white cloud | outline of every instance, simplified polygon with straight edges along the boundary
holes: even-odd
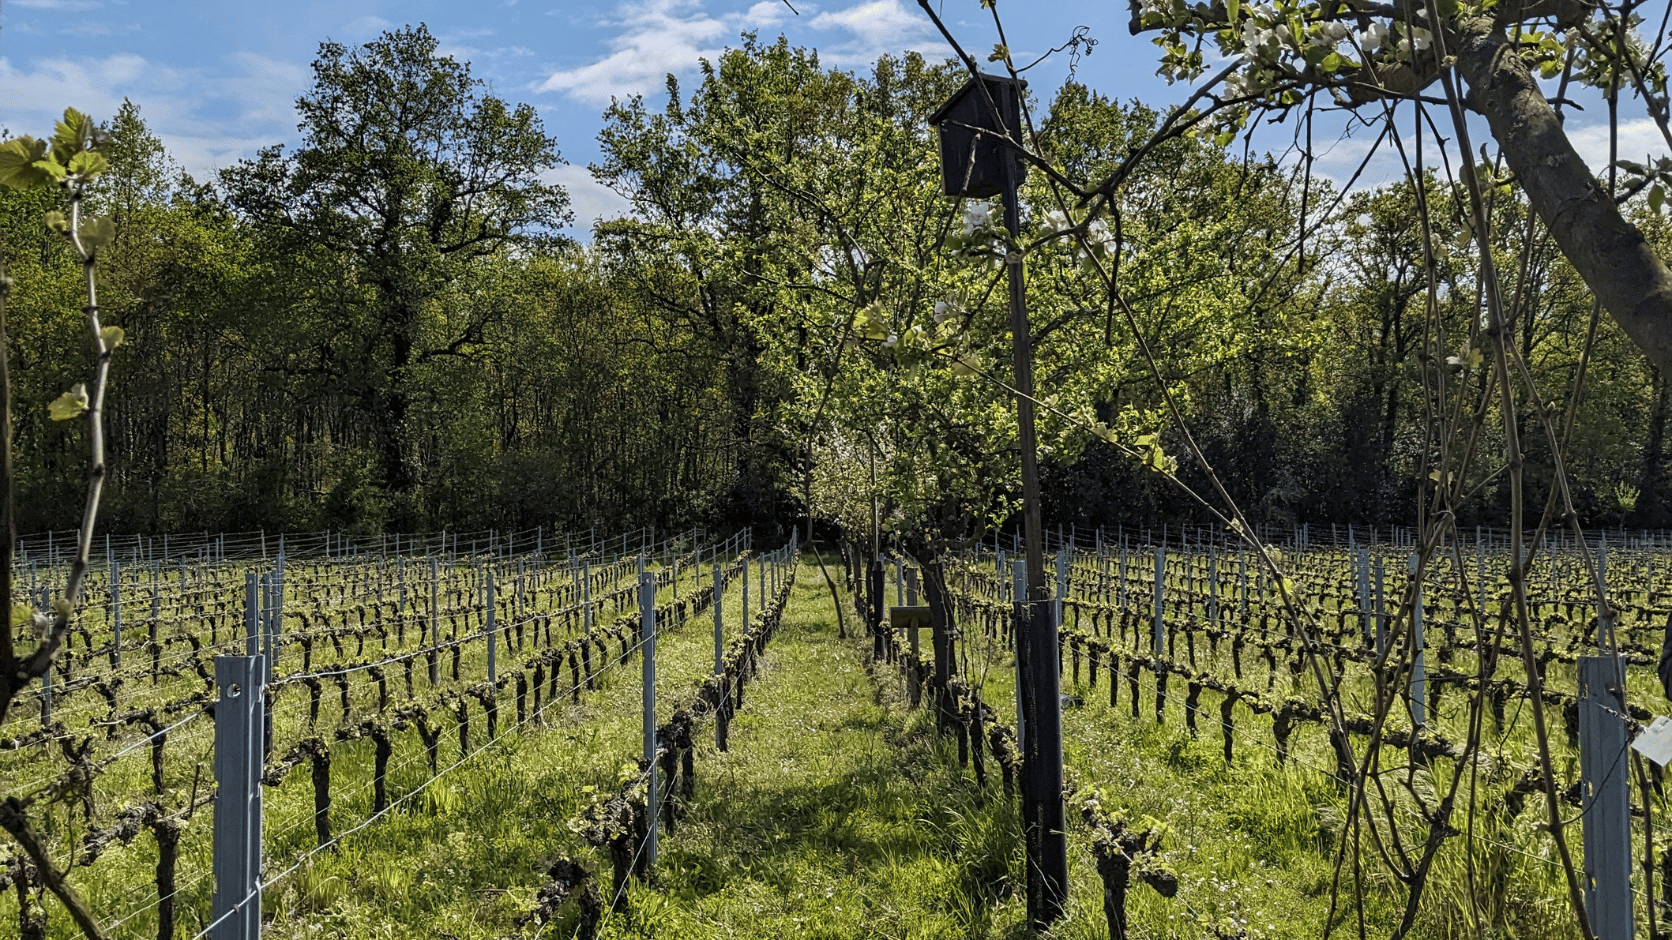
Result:
[[[1640,118],[1620,122],[1618,132],[1618,155],[1620,159],[1641,162],[1646,158],[1670,156],[1666,142],[1652,118]],[[1609,161],[1610,145],[1609,126],[1604,123],[1581,127],[1568,127],[1570,141],[1593,174],[1605,176]]]
[[[495,37],[499,31],[492,28],[473,28],[440,34],[437,54],[460,62],[487,61],[534,56],[533,50],[523,45],[491,46],[476,45],[471,41]]]
[[[585,166],[565,165],[551,169],[543,174],[545,181],[563,186],[569,193],[575,218],[572,228],[578,237],[588,240],[594,223],[599,220],[624,216],[631,212],[631,203],[613,190],[597,181]]]
[[[617,10],[619,19],[603,23],[620,31],[607,42],[611,54],[586,66],[556,71],[534,89],[540,92],[561,92],[592,106],[606,105],[612,98],[649,93],[660,86],[667,72],[680,72],[695,66],[699,58],[715,58],[722,48],[713,44],[736,32],[730,23],[704,12],[700,0],[652,0],[636,8],[625,4]]]
[[[10,133],[47,134],[66,106],[73,106],[102,121],[112,118],[126,97],[138,105],[143,119],[181,166],[201,181],[264,146],[294,136],[294,99],[306,86],[308,68],[250,53],[228,55],[224,68],[213,71],[171,68],[127,52],[102,57],[42,59],[21,68],[0,57],[0,85],[7,93],[6,122]]]
[[[65,107],[71,106],[101,119],[112,115],[120,105],[126,89],[133,89],[143,80],[168,82],[168,69],[158,69],[137,54],[117,54],[100,59],[47,59],[37,62],[32,71],[20,71],[7,58],[0,58],[0,86],[6,89],[8,122],[16,121],[13,132],[39,135],[50,132],[52,123]]]
[[[89,20],[68,25],[59,29],[57,33],[64,35],[90,37],[105,37],[115,35],[119,33],[128,34],[139,32],[140,28],[139,23],[129,23],[125,25],[115,25],[108,22],[96,20]]]
[[[83,11],[99,8],[102,4],[99,0],[12,0],[14,6],[29,9],[36,9],[52,11]]]
[[[867,66],[881,55],[917,51],[929,54],[950,54],[950,50],[934,32],[931,23],[917,12],[907,8],[898,0],[866,0],[842,10],[821,12],[809,22],[814,29],[834,33],[850,33],[852,38],[820,48],[821,59],[843,67]]]
[[[596,24],[615,31],[605,42],[609,54],[586,65],[556,70],[534,88],[539,92],[560,92],[590,106],[606,105],[611,99],[659,91],[667,73],[689,74],[701,59],[713,60],[744,31],[809,28],[816,31],[824,60],[843,67],[867,65],[882,53],[945,49],[931,34],[929,24],[897,0],[864,0],[838,10],[819,12],[813,3],[796,4],[805,15],[798,18],[779,0],[761,0],[739,13],[711,13],[703,0],[646,0],[619,5],[612,17]]]
[[[350,35],[358,37],[374,37],[392,28],[393,24],[388,20],[372,15],[368,15],[359,18],[347,24],[346,29]]]

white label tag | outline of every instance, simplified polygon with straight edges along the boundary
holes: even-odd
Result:
[[[1672,761],[1672,718],[1657,716],[1647,728],[1632,741],[1631,747],[1648,759],[1661,766],[1665,766]]]

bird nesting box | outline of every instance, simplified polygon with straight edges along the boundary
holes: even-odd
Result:
[[[937,128],[942,168],[943,194],[950,197],[986,198],[1004,192],[1008,182],[1008,161],[1013,161],[1016,169],[1015,184],[1019,186],[1025,174],[1026,166],[1017,151],[1000,138],[1008,137],[1020,145],[1020,97],[1027,83],[1007,77],[983,74],[971,79],[929,118],[929,124]]]

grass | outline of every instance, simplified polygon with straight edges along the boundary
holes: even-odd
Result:
[[[607,918],[603,936],[615,938],[1028,938],[1016,805],[1003,798],[995,765],[985,794],[958,764],[954,740],[937,738],[927,711],[906,707],[899,673],[885,663],[870,667],[868,637],[837,638],[831,599],[816,565],[803,565],[776,637],[731,729],[729,753],[714,750],[711,726],[700,727],[696,798],[674,832],[664,836],[654,882],[630,889],[628,912]],[[639,664],[614,668],[577,706],[564,699],[539,726],[514,731],[514,700],[501,700],[501,739],[433,784],[415,731],[398,733],[389,781],[392,796],[419,795],[281,881],[264,898],[267,938],[409,938],[471,940],[514,936],[552,857],[565,854],[585,862],[607,889],[610,864],[567,827],[593,791],[611,789],[640,745]],[[1316,938],[1323,933],[1344,801],[1325,771],[1333,762],[1320,730],[1297,729],[1289,763],[1279,766],[1271,749],[1270,724],[1238,705],[1235,763],[1221,759],[1216,700],[1205,699],[1200,740],[1184,730],[1182,683],[1171,688],[1168,725],[1156,726],[1147,678],[1141,718],[1131,718],[1125,683],[1117,709],[1107,707],[1107,671],[1096,690],[1064,682],[1082,701],[1063,714],[1069,779],[1102,790],[1106,805],[1166,827],[1164,860],[1179,875],[1179,895],[1169,900],[1138,886],[1130,894],[1131,931],[1135,938]],[[1531,805],[1516,827],[1500,827],[1477,850],[1472,884],[1457,851],[1442,857],[1415,933],[1421,937],[1471,936],[1469,907],[1487,908],[1487,936],[1554,937],[1573,934],[1556,867],[1542,857]],[[106,919],[138,909],[117,936],[154,937],[154,843],[144,835],[74,878]],[[312,847],[312,788],[305,765],[267,795],[267,868],[276,874]],[[659,644],[658,692],[663,718],[712,668],[712,637],[700,616]],[[1101,888],[1084,831],[1070,825],[1071,896],[1052,938],[1104,938]],[[370,815],[371,742],[339,744],[333,758],[333,829],[341,834]],[[187,828],[181,865],[180,937],[200,931],[209,908],[209,827],[205,818]],[[961,664],[1006,724],[1013,718],[1013,665],[1007,653],[972,635]],[[1386,936],[1397,921],[1402,892],[1382,874],[1365,875],[1362,912],[1370,935]],[[143,756],[100,782],[104,801],[144,792],[148,771]],[[172,787],[188,787],[193,754],[171,743]],[[1356,936],[1352,884],[1348,880],[1336,930]],[[539,936],[573,937],[575,913],[567,907]],[[67,917],[50,902],[52,937],[73,936]],[[16,923],[16,892],[0,896],[0,924]],[[457,735],[443,734],[442,767],[459,758]],[[473,747],[486,741],[480,708],[472,707]],[[320,725],[337,720],[335,698],[328,693]],[[61,813],[54,839],[78,836]],[[737,624],[736,591],[727,598],[726,622]]]
[[[806,566],[747,709],[733,722],[729,753],[699,756],[697,800],[673,837],[666,839],[657,884],[631,893],[632,914],[607,921],[605,936],[702,938],[855,937],[972,938],[1026,936],[1019,834],[1014,814],[995,797],[983,802],[958,772],[952,745],[937,741],[925,712],[904,708],[892,671],[873,676],[867,666],[868,639],[837,639],[829,597],[816,567]]]
[[[515,732],[515,697],[501,694],[499,739],[433,784],[416,730],[394,732],[388,783],[392,800],[423,791],[369,827],[347,837],[267,891],[263,898],[268,937],[310,936],[425,937],[503,936],[529,902],[550,855],[586,851],[566,824],[583,803],[585,788],[611,786],[620,767],[641,747],[640,666],[636,660],[610,669],[575,705],[564,695],[545,711],[541,724]],[[71,878],[98,917],[119,937],[156,937],[155,842],[143,833],[128,846],[111,849],[93,868],[75,870]],[[280,786],[264,790],[266,874],[272,878],[314,847],[312,786],[305,762]],[[657,687],[662,717],[695,689],[712,668],[711,614],[703,614],[659,641]],[[206,809],[184,831],[178,875],[178,936],[191,937],[206,925],[211,891],[211,811]],[[335,745],[332,764],[332,831],[340,836],[371,816],[372,743],[363,739]],[[170,740],[167,758],[171,799],[189,794],[199,771],[203,789],[212,785],[212,721],[200,720]],[[98,820],[150,792],[148,758],[142,749],[118,762],[97,781]],[[307,699],[292,692],[275,707],[277,754],[306,732]],[[72,845],[87,829],[76,814],[62,808],[44,819],[43,829],[55,844]],[[341,714],[333,687],[327,686],[318,728],[328,736]],[[356,716],[375,713],[375,694],[367,683],[356,683],[351,698]],[[74,928],[55,902],[47,903],[51,937],[75,936]],[[458,738],[447,721],[439,760],[443,768],[461,759]],[[463,659],[465,682],[486,675],[481,643]],[[471,702],[471,748],[487,744],[486,723],[478,704]],[[734,585],[725,597],[724,616],[730,632],[740,623],[740,595]],[[16,923],[16,893],[0,894],[0,924]],[[501,673],[522,658],[501,644]],[[391,694],[399,705],[405,688],[391,673]],[[414,683],[421,696],[429,689],[426,677]],[[694,589],[687,577],[681,592]]]

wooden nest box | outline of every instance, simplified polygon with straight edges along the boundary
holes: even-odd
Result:
[[[942,169],[943,196],[985,198],[1005,192],[1009,160],[1016,168],[1015,184],[1019,187],[1027,169],[1018,152],[998,138],[1006,136],[1019,143],[1021,120],[1020,96],[1026,89],[1026,82],[1003,76],[982,74],[977,78],[972,78],[929,118],[928,123],[937,128]],[[987,96],[982,93],[978,80],[986,86]]]

